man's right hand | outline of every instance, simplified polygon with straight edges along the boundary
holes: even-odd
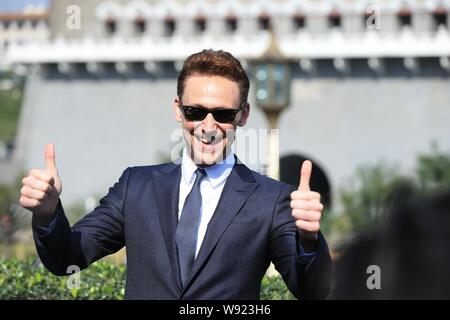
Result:
[[[32,169],[27,176],[22,180],[23,186],[21,190],[21,196],[18,202],[26,209],[27,209],[36,214],[39,221],[45,224],[49,223],[55,211],[59,201],[59,196],[62,191],[62,184],[56,167],[55,158],[55,148],[54,144],[46,144],[45,154],[46,170]]]

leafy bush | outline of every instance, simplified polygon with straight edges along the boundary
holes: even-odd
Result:
[[[32,258],[23,261],[12,259],[0,261],[0,299],[47,299],[51,300],[84,299],[123,299],[124,295],[125,275],[125,265],[118,266],[104,262],[97,262],[79,274],[79,290],[74,287],[76,276],[60,277],[54,276],[41,265],[34,263]]]
[[[263,300],[294,300],[295,298],[290,292],[287,288],[284,282],[280,276],[276,276],[268,277],[267,276],[263,278],[261,286],[260,297]]]
[[[0,242],[4,242],[11,243],[12,234],[13,230],[12,229],[12,215],[10,214],[11,202],[11,190],[8,186],[4,185],[0,185]]]
[[[340,198],[342,206],[342,213],[348,217],[350,224],[352,230],[362,230],[380,221],[385,211],[387,202],[394,192],[402,187],[409,186],[413,189],[415,188],[415,183],[413,179],[399,175],[396,167],[381,163],[373,166],[369,165],[357,168],[355,178],[350,181],[349,185],[341,189]]]
[[[19,84],[19,87],[14,88],[10,90],[0,90],[0,141],[9,141],[14,139],[16,132],[18,120],[20,112],[20,108],[22,97],[22,90],[21,88],[22,84]],[[0,75],[0,82],[2,77]]]
[[[53,275],[42,266],[36,263],[30,258],[23,261],[16,259],[0,260],[0,299],[28,299],[32,300],[37,299],[60,300],[108,300],[123,299],[124,295],[126,266],[100,261],[94,263],[88,268],[82,271],[79,275],[79,289],[74,288],[68,289],[74,286],[77,276],[59,277]],[[280,277],[265,277],[262,282],[261,295],[261,299],[268,300],[293,299],[293,297],[287,289],[283,281]]]
[[[365,165],[357,169],[353,178],[349,180],[347,184],[341,187],[339,195],[340,208],[333,212],[324,212],[323,231],[331,244],[347,240],[357,233],[364,232],[382,222],[389,207],[395,200],[399,193],[408,192],[437,192],[441,190],[450,190],[450,154],[439,150],[435,143],[431,147],[431,152],[418,155],[415,171],[409,177],[401,174],[398,166],[385,163],[379,163],[372,165]]]
[[[417,161],[418,163],[416,173],[418,179],[419,185],[422,190],[446,189],[450,188],[450,154],[444,152],[439,150],[438,146],[434,143],[431,147],[431,152],[428,154],[420,154]]]
[[[0,249],[2,244],[11,245],[14,241],[14,234],[21,229],[29,229],[31,221],[31,215],[19,205],[18,200],[20,196],[20,190],[22,186],[22,179],[25,175],[25,173],[21,172],[16,179],[16,181],[11,185],[0,184]],[[0,254],[0,257],[5,258],[5,254]]]

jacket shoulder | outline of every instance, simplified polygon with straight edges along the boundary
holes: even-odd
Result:
[[[175,163],[171,162],[167,163],[153,165],[137,166],[132,166],[127,168],[124,172],[123,175],[128,174],[129,178],[134,178],[136,177],[140,179],[141,178],[151,177],[155,171],[164,172],[169,172],[176,168],[179,165]]]
[[[261,174],[255,171],[249,169],[255,180],[260,186],[262,188],[266,190],[282,192],[282,191],[287,190],[290,192],[294,191],[296,189],[295,187],[291,185],[271,178],[267,176]]]

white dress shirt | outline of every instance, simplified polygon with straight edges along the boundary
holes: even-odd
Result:
[[[196,250],[195,256],[196,258],[204,238],[209,223],[213,215],[219,201],[223,188],[228,177],[235,163],[234,153],[230,153],[225,160],[212,166],[205,167],[205,169],[207,176],[201,181],[200,190],[202,197],[201,219],[198,231]],[[178,220],[180,219],[184,203],[193,186],[196,177],[195,172],[198,168],[194,163],[187,153],[186,147],[183,151],[181,170],[181,174],[178,210]]]

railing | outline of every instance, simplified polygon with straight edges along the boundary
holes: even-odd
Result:
[[[263,54],[269,44],[269,33],[262,33],[253,35],[194,36],[188,37],[106,38],[58,39],[30,42],[20,44],[11,43],[5,53],[5,63],[11,64],[55,63],[64,62],[70,63],[97,62],[115,62],[176,61],[183,60],[190,54],[205,48],[224,49],[243,59],[258,57]],[[323,34],[300,33],[279,36],[278,41],[281,50],[287,57],[297,59],[307,58],[311,59],[330,58],[413,57],[450,57],[450,36],[447,30],[441,29],[437,32],[417,34],[407,30],[397,33],[382,33],[374,31],[354,34],[345,34],[339,31]]]

